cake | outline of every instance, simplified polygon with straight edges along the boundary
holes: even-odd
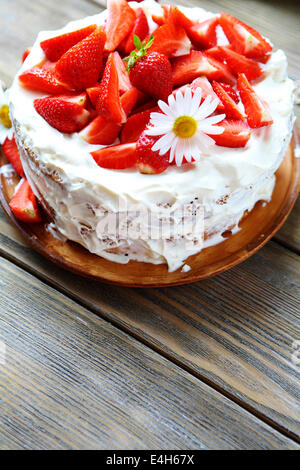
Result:
[[[15,79],[9,93],[10,115],[27,183],[50,218],[49,229],[58,236],[78,243],[94,254],[117,263],[127,263],[131,260],[157,264],[166,263],[170,272],[181,268],[188,257],[224,240],[222,234],[239,230],[239,221],[260,201],[270,201],[275,183],[275,173],[282,161],[290,140],[294,120],[292,99],[293,83],[287,76],[287,61],[283,50],[273,51],[271,43],[250,27],[233,17],[224,13],[216,15],[200,8],[164,7],[151,0],[146,0],[141,3],[109,0],[107,9],[99,14],[72,22],[60,30],[40,32]],[[109,230],[109,220],[117,221],[117,230]],[[52,40],[63,35],[64,42]],[[86,69],[86,50],[90,63]]]

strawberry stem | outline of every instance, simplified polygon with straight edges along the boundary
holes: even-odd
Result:
[[[128,71],[134,66],[136,62],[144,56],[146,55],[147,51],[151,46],[153,42],[154,39],[152,33],[149,39],[149,40],[142,43],[140,39],[137,35],[134,35],[134,45],[136,46],[136,50],[133,50],[128,57],[124,58],[124,61],[127,62],[127,66],[126,70]]]

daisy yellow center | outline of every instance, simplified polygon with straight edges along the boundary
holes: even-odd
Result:
[[[187,139],[193,137],[197,130],[197,122],[193,117],[189,116],[179,116],[175,121],[173,127],[173,131],[177,137],[184,139]]]
[[[11,128],[12,125],[11,122],[9,115],[9,109],[8,105],[3,105],[0,109],[0,121],[4,127],[9,128]]]

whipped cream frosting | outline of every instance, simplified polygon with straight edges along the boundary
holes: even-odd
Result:
[[[168,205],[175,209],[196,199],[205,208],[205,232],[216,236],[207,240],[206,245],[222,241],[221,233],[229,227],[236,226],[246,210],[251,210],[258,200],[270,200],[275,182],[274,173],[280,165],[290,139],[293,122],[293,82],[287,76],[287,61],[283,50],[276,50],[264,68],[265,78],[253,86],[258,95],[268,102],[274,125],[254,130],[246,147],[234,149],[214,145],[201,159],[197,165],[170,166],[164,173],[151,175],[141,174],[134,168],[126,170],[110,170],[99,167],[89,153],[100,147],[86,143],[77,133],[70,135],[63,134],[53,128],[34,110],[33,101],[44,94],[25,90],[19,85],[18,76],[21,72],[41,62],[45,57],[40,45],[40,41],[92,24],[104,24],[107,10],[97,15],[71,22],[63,28],[55,31],[41,31],[30,53],[15,79],[10,92],[10,107],[12,118],[18,125],[19,144],[31,149],[38,158],[40,167],[58,173],[63,183],[64,190],[53,182],[41,183],[43,176],[36,178],[38,168],[29,162],[23,152],[22,160],[26,174],[35,191],[41,193],[56,213],[55,227],[66,237],[80,243],[96,254],[115,261],[124,263],[132,259],[156,263],[167,262],[170,270],[178,269],[183,263],[185,258],[193,253],[185,251],[183,243],[169,244],[159,239],[137,243],[129,242],[125,256],[107,252],[107,248],[101,243],[95,230],[90,232],[89,236],[83,236],[79,224],[86,222],[95,229],[95,220],[89,220],[88,214],[77,217],[72,215],[72,206],[86,202],[95,207],[104,207],[107,211],[118,212],[119,198],[126,200],[127,205],[138,203],[153,211],[159,205]],[[133,8],[142,7],[146,12],[151,30],[156,29],[150,14],[160,14],[161,6],[152,0],[147,0],[141,3],[131,2]],[[188,8],[180,7],[187,16],[202,21],[215,15],[200,8]],[[224,44],[224,35],[220,34],[220,43]],[[217,203],[226,197],[226,204]],[[195,247],[195,253],[199,251],[199,247]]]

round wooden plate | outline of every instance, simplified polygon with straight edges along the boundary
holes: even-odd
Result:
[[[236,235],[231,235],[218,245],[207,248],[201,252],[188,258],[185,262],[193,268],[188,273],[183,273],[180,269],[175,272],[169,273],[166,265],[155,265],[130,261],[126,266],[106,260],[91,253],[76,243],[72,242],[63,242],[52,236],[46,228],[47,223],[33,224],[25,224],[18,221],[10,210],[9,203],[19,178],[14,172],[9,175],[4,171],[0,171],[0,200],[5,211],[9,218],[33,248],[55,263],[66,269],[78,274],[104,282],[125,286],[146,287],[156,287],[185,284],[204,279],[224,271],[247,259],[263,246],[279,229],[285,221],[295,202],[299,191],[300,179],[300,159],[294,158],[295,144],[295,137],[290,144],[282,164],[276,174],[276,184],[271,202],[267,204],[258,202],[252,211],[240,223],[241,230]],[[0,158],[0,168],[8,163],[3,153]]]

